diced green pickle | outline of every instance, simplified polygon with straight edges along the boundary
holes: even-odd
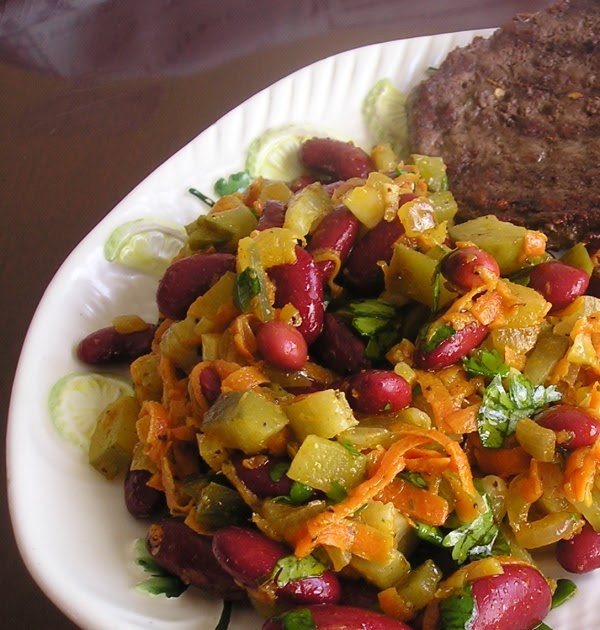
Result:
[[[91,438],[89,450],[89,463],[109,480],[120,474],[127,471],[132,459],[134,448],[138,440],[136,425],[140,408],[138,401],[132,396],[125,396],[112,403],[101,413]]]
[[[386,271],[386,294],[394,295],[398,294],[417,301],[431,308],[434,306],[434,281],[437,264],[436,260],[418,251],[412,249],[402,244],[396,244],[389,268]],[[441,282],[438,306],[443,306],[455,298],[456,294],[449,291]]]
[[[325,438],[331,438],[344,431],[354,426],[358,423],[343,393],[332,389],[328,389],[307,395],[286,406],[284,410],[289,419],[290,426],[300,441],[304,440],[308,435],[313,434]]]
[[[390,549],[387,560],[382,563],[364,559],[354,555],[349,565],[381,590],[389,588],[400,581],[410,570],[410,564],[404,555],[396,549]]]
[[[280,407],[255,391],[249,390],[243,392],[235,391],[222,394],[204,416],[202,428],[206,435],[219,441],[224,447],[238,449],[250,454],[255,454],[262,451],[267,447],[269,440],[288,424],[288,418]]]
[[[583,270],[590,276],[594,268],[594,264],[584,244],[582,243],[577,243],[563,254],[560,259],[564,263],[571,265]]]
[[[447,221],[448,225],[452,225],[454,217],[458,210],[458,206],[453,194],[449,191],[441,191],[432,193],[429,197],[429,200],[432,206],[437,222],[440,223]]]
[[[446,171],[446,166],[442,158],[417,154],[412,154],[411,159],[418,169],[421,177],[425,182],[429,190],[433,192],[445,191],[448,185]]]
[[[347,491],[351,489],[361,482],[364,476],[366,465],[366,457],[352,452],[341,444],[315,435],[309,435],[302,444],[292,462],[287,474],[292,480],[297,481],[313,488],[328,492],[339,485]]]
[[[224,527],[241,524],[248,518],[250,510],[236,490],[212,481],[202,489],[199,501],[194,510],[194,517],[199,526],[207,532],[211,532]]]
[[[187,226],[190,248],[194,250],[204,249],[212,245],[219,245],[222,250],[234,252],[240,239],[249,235],[255,228],[257,224],[257,219],[250,209],[240,202],[239,206],[226,210],[198,217],[195,222]]]
[[[521,260],[524,247],[524,240],[527,233],[526,228],[502,221],[491,215],[485,215],[448,228],[450,236],[454,241],[468,241],[491,254],[497,261],[502,275],[507,275],[515,272],[532,264],[532,260]]]

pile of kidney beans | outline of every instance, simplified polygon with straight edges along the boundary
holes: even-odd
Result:
[[[298,328],[275,320],[264,324],[256,335],[257,349],[264,360],[282,370],[300,370],[309,357],[341,375],[337,385],[345,391],[352,408],[370,414],[406,408],[412,397],[410,385],[387,366],[375,365],[365,356],[365,344],[337,314],[327,311],[324,289],[336,266],[330,261],[315,262],[313,253],[330,249],[341,259],[343,271],[336,278],[353,297],[376,297],[384,287],[380,261],[390,261],[396,240],[404,233],[400,220],[383,221],[360,237],[359,220],[340,204],[321,221],[305,248],[296,247],[297,262],[268,269],[268,274],[275,286],[275,308],[293,303],[302,318]],[[228,600],[243,600],[270,576],[278,560],[292,551],[250,526],[228,526],[209,537],[199,535],[177,519],[167,518],[149,525],[148,546],[158,564],[206,593]],[[406,624],[372,610],[376,591],[364,583],[359,591],[355,582],[328,570],[320,576],[294,580],[273,592],[286,608],[309,607],[317,630],[348,628],[383,630],[410,628]],[[475,580],[471,588],[477,611],[470,630],[526,630],[539,624],[550,608],[551,594],[546,580],[533,566],[506,564],[504,574]],[[176,320],[183,319],[189,306],[227,271],[235,271],[235,256],[226,252],[196,253],[173,263],[161,279],[156,298],[161,315]],[[316,137],[303,145],[300,157],[310,175],[293,182],[296,190],[319,178],[331,192],[344,180],[366,176],[374,169],[370,156],[353,145]],[[132,360],[150,351],[155,326],[146,330],[122,335],[111,326],[95,332],[80,342],[77,353],[82,362],[93,365]],[[588,277],[583,271],[553,260],[529,269],[529,286],[540,292],[559,311],[588,289]],[[414,358],[417,368],[435,370],[453,364],[478,346],[489,332],[486,326],[475,325],[464,328],[431,351],[417,346]],[[489,273],[500,275],[495,259],[475,247],[458,250],[444,261],[442,272],[459,292],[466,292],[482,282],[478,269],[484,267]],[[581,573],[600,567],[600,536],[588,524],[579,534],[558,544],[557,559],[568,572]],[[164,495],[146,485],[150,473],[131,470],[125,482],[125,502],[131,514],[142,519],[156,517],[164,508]],[[241,465],[242,453],[232,459],[242,480],[261,498],[289,493],[291,481],[286,477],[274,482],[269,473],[278,462],[276,458],[265,458],[264,465],[249,469]],[[573,432],[575,444],[598,437],[600,424],[586,413],[583,423],[574,421],[574,409],[558,410],[546,416],[543,426]],[[277,201],[266,202],[256,229],[260,230],[283,225],[286,205]],[[220,393],[218,376],[206,371],[202,388],[210,401]],[[264,630],[283,628],[282,622],[275,617],[264,624]],[[405,195],[406,202],[415,195]]]

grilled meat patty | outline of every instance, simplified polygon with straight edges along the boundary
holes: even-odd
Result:
[[[459,222],[486,214],[547,233],[550,248],[562,249],[582,240],[600,245],[600,0],[562,0],[547,9],[532,15],[516,17],[487,39],[477,37],[469,46],[452,51],[436,71],[413,90],[408,99],[409,137],[412,152],[442,156],[447,164],[450,186],[459,204]]]

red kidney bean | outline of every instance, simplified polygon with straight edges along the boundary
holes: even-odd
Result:
[[[157,304],[160,312],[166,317],[174,319],[184,319],[188,309],[195,299],[204,294],[226,271],[235,271],[236,260],[234,255],[225,253],[199,253],[188,257],[180,259],[170,265],[160,281],[157,292]]]
[[[306,249],[314,256],[318,253],[325,253],[329,252],[337,256],[343,265],[358,235],[360,223],[354,214],[344,206],[340,205],[335,208],[323,218],[312,235]],[[324,282],[329,280],[335,269],[335,263],[331,260],[324,260],[316,263]]]
[[[341,374],[351,374],[370,367],[370,362],[365,353],[365,343],[355,335],[339,316],[326,312],[323,322],[323,330],[311,349],[314,354],[323,365]]]
[[[467,292],[476,287],[482,286],[485,282],[480,274],[479,270],[483,268],[497,277],[500,276],[500,270],[498,264],[491,254],[485,251],[475,247],[465,247],[454,251],[443,260],[441,267],[442,274],[456,287],[462,291]]]
[[[209,405],[213,404],[221,393],[221,377],[215,368],[211,366],[208,366],[201,370],[199,377],[201,391]]]
[[[304,337],[298,328],[279,320],[272,320],[262,325],[257,332],[256,339],[258,350],[266,361],[275,367],[285,370],[300,370],[308,359],[308,348]]]
[[[289,553],[283,544],[270,539],[258,531],[235,526],[229,526],[219,530],[214,534],[212,544],[214,553],[222,568],[238,583],[250,588],[257,588],[262,580],[271,574],[278,560]]]
[[[235,454],[231,458],[238,476],[249,490],[261,498],[289,495],[293,482],[286,474],[278,475],[275,481],[271,475],[275,469],[281,466],[289,465],[289,460],[270,456],[260,455],[250,457],[240,454]]]
[[[321,278],[312,256],[305,249],[296,246],[297,262],[290,264],[275,266],[268,269],[268,275],[276,284],[275,306],[279,308],[290,302],[298,311],[302,320],[298,328],[309,346],[315,340],[321,331],[323,323],[324,308],[323,299],[323,288]]]
[[[334,192],[345,183],[345,180],[339,180],[331,182],[322,185],[324,190],[330,197],[333,196]]]
[[[288,548],[255,530],[232,526],[217,531],[213,537],[213,551],[223,569],[229,573],[236,582],[252,589],[256,588],[272,574],[278,561],[289,554]],[[294,580],[276,590],[278,596],[292,603],[298,604],[337,603],[341,596],[341,587],[333,571],[327,570],[322,575]]]
[[[150,326],[144,330],[128,333],[121,333],[111,326],[96,331],[87,336],[79,342],[76,352],[78,360],[90,365],[108,364],[122,362],[130,362],[139,357],[149,353],[157,326]]]
[[[341,587],[337,578],[333,571],[329,570],[318,576],[307,577],[291,581],[278,589],[278,596],[287,601],[296,605],[325,604],[325,603],[334,604],[340,600],[341,596]]]
[[[307,186],[319,180],[311,176],[307,175],[301,175],[292,181],[290,185],[290,189],[295,193],[301,190]]]
[[[382,261],[389,263],[392,257],[395,243],[404,232],[404,228],[399,218],[395,218],[391,221],[381,221],[356,242],[346,261],[344,272],[347,280],[351,287],[361,295],[376,295],[382,291],[384,284],[383,271],[378,263]]]
[[[432,350],[424,350],[422,341],[418,341],[413,357],[414,362],[417,368],[427,370],[438,370],[449,366],[455,363],[465,356],[479,345],[485,338],[489,330],[487,326],[480,324],[476,322],[472,322],[443,341],[438,346]]]
[[[551,593],[548,583],[538,570],[528,565],[508,564],[503,566],[504,573],[475,580],[472,585],[472,593],[478,613],[470,627],[473,630],[496,630],[500,629],[521,630],[529,630],[537,626],[547,615],[551,606]]]
[[[142,519],[149,518],[156,515],[166,507],[166,502],[164,493],[147,485],[147,483],[152,476],[150,472],[146,470],[129,470],[126,476],[124,486],[124,498],[126,507],[129,513],[136,518]]]
[[[353,409],[365,413],[374,414],[397,411],[409,405],[412,399],[412,389],[406,380],[392,371],[386,370],[366,370],[349,377],[348,384],[345,389],[349,404]]]
[[[308,169],[320,172],[341,180],[345,180],[355,177],[366,178],[374,168],[373,162],[367,153],[353,144],[329,138],[313,138],[304,142],[301,148],[299,157],[302,164]]]
[[[212,552],[212,542],[210,537],[200,535],[182,522],[172,519],[167,519],[151,525],[147,533],[146,542],[148,550],[157,564],[169,572],[177,576],[185,583],[196,587],[208,594],[221,599],[230,600],[242,600],[246,598],[246,592],[237,585],[228,572],[224,571]]]
[[[586,573],[594,570],[600,568],[600,533],[595,531],[589,523],[586,523],[582,530],[569,539],[563,539],[558,542],[555,549],[556,558],[560,565],[568,572],[578,574]]]
[[[557,432],[563,432],[567,439],[558,442],[561,447],[571,450],[586,446],[591,446],[600,436],[600,421],[584,410],[578,407],[560,404],[548,408],[535,417],[535,421],[541,426]]]
[[[325,605],[307,606],[306,609],[310,611],[316,630],[411,630],[410,626],[400,621],[371,610],[351,606]],[[262,626],[262,630],[282,630],[284,627],[279,615],[266,621]]]
[[[378,603],[378,596],[379,590],[376,586],[361,579],[350,578],[342,576],[340,580],[342,587],[342,596],[339,604],[372,609],[377,607]]]
[[[269,200],[263,205],[262,213],[257,223],[256,230],[260,231],[276,227],[282,227],[284,224],[287,207],[283,202],[275,200]]]
[[[552,306],[551,311],[557,311],[566,307],[578,297],[585,293],[589,283],[589,275],[582,270],[559,261],[555,260],[542,263],[532,268],[529,272],[529,286],[539,292]]]

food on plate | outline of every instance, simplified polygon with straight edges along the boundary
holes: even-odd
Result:
[[[159,321],[150,323],[129,315],[81,340],[78,356],[92,366],[128,362],[133,388],[112,400],[100,415],[90,443],[90,463],[108,479],[122,475],[126,510],[147,524],[145,564],[162,571],[147,590],[175,596],[190,585],[224,601],[249,602],[266,620],[263,628],[459,628],[530,630],[543,621],[552,606],[575,593],[571,580],[547,578],[536,564],[535,550],[554,546],[559,564],[569,573],[587,572],[600,566],[600,476],[600,299],[586,293],[593,261],[584,246],[558,260],[547,249],[544,234],[487,216],[455,225],[457,207],[440,158],[416,154],[401,161],[389,144],[368,151],[332,138],[308,138],[297,149],[304,171],[290,182],[255,178],[243,191],[222,195],[209,209],[186,227],[187,239],[158,283]],[[122,338],[142,333],[146,341],[126,344]]]
[[[580,241],[596,242],[600,234],[600,92],[600,4],[595,0],[561,0],[538,14],[517,16],[486,39],[479,37],[467,46],[450,52],[445,61],[408,96],[409,143],[413,152],[441,156],[447,165],[450,184],[459,206],[458,221],[493,213],[503,220],[545,232],[551,249],[567,248]]]

